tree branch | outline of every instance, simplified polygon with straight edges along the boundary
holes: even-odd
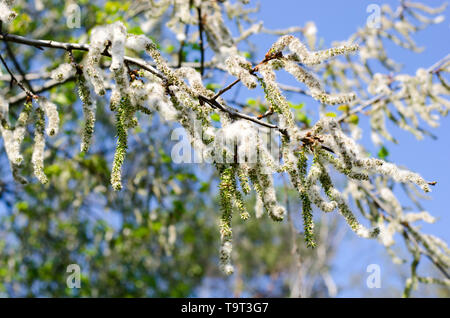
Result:
[[[361,103],[360,105],[355,107],[349,112],[340,116],[338,119],[338,122],[342,122],[349,117],[354,114],[360,113],[361,112],[372,105],[373,104],[381,100],[388,98],[388,94],[379,94],[366,101]],[[427,69],[428,72],[434,74],[439,72],[442,65],[450,61],[450,54],[448,54],[448,55],[438,61],[431,66]],[[396,87],[394,90],[397,89]]]
[[[204,73],[204,51],[203,32],[203,21],[201,7],[200,5],[199,7],[197,7],[198,20],[199,34],[199,41],[201,58],[200,65],[200,72],[203,77]]]
[[[8,42],[4,41],[6,49],[8,55],[12,61],[16,69],[20,74],[22,77],[23,82],[27,85],[31,92],[34,93],[33,89],[30,82],[27,79],[25,75],[25,73],[22,69],[15,56],[13,53],[11,48]]]
[[[49,48],[65,50],[69,52],[74,50],[89,51],[90,46],[87,44],[83,44],[60,42],[49,40],[37,40],[26,38],[21,36],[6,34],[8,35],[0,35],[0,40],[4,41],[8,41],[40,48],[46,47]],[[212,107],[228,113],[233,117],[236,117],[251,121],[262,126],[278,130],[281,134],[287,135],[287,131],[273,124],[267,123],[251,116],[237,112],[221,105],[216,100],[220,94],[210,99],[201,95],[197,96],[200,102],[208,103]],[[156,69],[144,60],[125,56],[124,60],[142,68],[150,72],[163,80],[166,80],[164,76]],[[42,92],[64,83],[59,82],[52,80],[50,80],[42,86],[36,89],[36,93]],[[17,103],[27,98],[22,93],[7,101],[11,104]],[[267,61],[267,56],[263,61],[253,68],[256,72],[258,65]],[[109,53],[103,51],[102,55],[110,57]],[[231,88],[234,84],[223,90],[221,94]],[[74,78],[69,78],[66,82],[73,79]],[[15,76],[11,73],[10,73],[11,77]],[[236,83],[240,81],[237,79]]]
[[[372,191],[363,185],[361,185],[361,187],[373,201],[377,207],[383,210],[388,214],[384,216],[387,220],[393,221],[392,220],[392,218],[388,208],[386,207]],[[416,243],[420,248],[420,253],[426,256],[447,279],[450,279],[450,275],[434,257],[427,251],[420,247],[420,246],[417,241]],[[404,228],[404,230],[408,238],[411,239],[412,234],[410,234],[411,230],[411,226],[406,222],[400,222],[400,223]]]
[[[25,92],[27,96],[32,97],[36,97],[34,93],[27,89],[22,82],[17,80],[14,75],[9,68],[6,62],[3,58],[1,54],[0,55],[0,59],[5,68],[10,75],[11,77],[11,87],[13,83],[17,83],[18,86]]]
[[[39,48],[48,47],[46,48],[60,49],[68,51],[74,50],[89,51],[90,45],[86,44],[71,43],[48,40],[36,40],[27,38],[20,36],[8,34],[6,35],[0,35],[0,40],[5,41],[13,42],[26,45],[33,46]],[[155,68],[143,60],[142,59],[125,56],[124,60],[140,67],[148,71],[162,79],[164,78]],[[104,56],[111,57],[110,53],[104,52],[101,54]]]

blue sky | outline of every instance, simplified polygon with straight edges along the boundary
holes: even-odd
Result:
[[[428,137],[419,141],[411,134],[395,127],[389,127],[390,131],[399,141],[398,145],[387,142],[386,145],[390,152],[388,160],[417,172],[429,180],[438,181],[430,195],[431,199],[423,202],[423,206],[439,220],[434,224],[423,224],[424,232],[435,234],[449,243],[450,235],[448,228],[450,221],[449,201],[450,195],[450,140],[450,118],[441,118],[441,126],[431,131],[439,138],[435,140]],[[266,28],[278,29],[293,26],[304,26],[307,21],[314,21],[318,29],[318,38],[323,38],[325,46],[329,46],[333,41],[346,39],[360,27],[364,26],[369,15],[365,10],[369,4],[389,4],[395,8],[400,1],[372,1],[350,0],[343,1],[323,0],[309,1],[287,0],[274,1],[262,0],[258,18],[264,22]],[[333,276],[337,282],[348,288],[340,297],[377,296],[392,296],[388,291],[390,285],[400,289],[404,278],[398,273],[409,270],[409,264],[398,268],[390,264],[390,260],[378,242],[371,240],[363,240],[349,233],[339,252]],[[417,68],[430,66],[450,52],[450,16],[448,7],[444,13],[446,20],[441,24],[431,26],[427,29],[419,32],[415,38],[418,45],[427,48],[421,53],[415,53],[387,44],[388,54],[395,60],[404,64],[402,72],[414,74]],[[382,286],[381,290],[370,290],[365,287],[366,268],[370,263],[381,264]],[[275,38],[270,36],[260,36],[258,40],[258,47],[263,52],[272,44]],[[375,150],[368,137],[368,129],[362,143],[369,149]],[[429,5],[437,6],[443,1],[421,1]],[[425,273],[427,266],[425,261],[419,269]],[[309,109],[317,105],[306,105]],[[299,95],[298,100],[303,100]]]

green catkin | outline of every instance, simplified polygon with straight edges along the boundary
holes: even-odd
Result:
[[[332,181],[330,177],[326,171],[326,169],[319,160],[318,157],[313,158],[317,164],[321,167],[322,172],[319,178],[319,180],[326,194],[329,199],[338,203],[338,209],[339,211],[345,219],[348,224],[355,233],[359,234],[362,228],[361,224],[358,221],[348,206],[343,199],[336,196],[333,190],[334,186],[333,187]],[[376,237],[379,233],[379,229],[375,228],[369,235],[371,237]]]
[[[235,175],[239,175],[239,169],[234,164],[233,169],[233,180],[232,178],[233,184],[233,188],[232,188],[234,200],[235,200],[235,204],[240,214],[241,219],[246,220],[250,217],[250,216],[245,206],[245,204],[243,200],[241,192],[238,189]]]
[[[335,157],[330,153],[322,149],[316,149],[317,152],[321,158],[330,163],[334,166],[336,170],[346,175],[350,178],[358,180],[369,180],[369,176],[365,173],[355,172],[350,169],[346,168],[344,163],[339,160],[339,159]]]
[[[45,132],[45,124],[44,111],[40,108],[36,108],[36,114],[34,143],[34,147],[33,151],[32,158],[34,173],[36,177],[42,184],[46,184],[48,181],[48,179],[44,172],[44,164],[43,159],[45,143],[44,130]]]
[[[246,220],[250,217],[250,216],[247,210],[246,209],[244,202],[242,198],[242,194],[237,190],[236,189],[234,199],[235,197],[235,203],[240,213],[240,215],[241,219]]]
[[[232,218],[232,209],[233,187],[233,179],[235,179],[234,170],[232,167],[226,167],[222,165],[218,167],[221,181],[219,186],[220,194],[221,211],[222,213],[220,221],[221,253],[220,251],[220,264],[222,269],[226,274],[230,274],[233,272],[233,268],[231,264],[232,232],[232,228],[231,224]]]
[[[123,117],[123,121],[125,129],[127,129],[134,128],[138,126],[138,122],[136,117],[135,116],[135,115],[137,108],[131,103],[129,98],[127,94],[126,97],[121,98],[126,102],[125,104],[126,106],[124,110]]]
[[[114,158],[113,162],[113,166],[111,176],[111,183],[114,190],[118,191],[122,189],[121,175],[122,167],[126,155],[127,147],[127,133],[126,126],[124,123],[124,116],[127,110],[129,103],[128,99],[122,99],[116,109],[116,117],[117,139],[117,144]]]
[[[234,203],[240,214],[241,219],[245,220],[249,218],[249,214],[246,209],[245,204],[243,200],[242,195],[237,186],[236,174],[237,175],[239,175],[239,168],[236,163],[230,167],[231,169],[231,184],[230,189]]]
[[[78,75],[77,78],[78,87],[78,91],[82,105],[83,112],[84,118],[84,126],[82,131],[81,142],[80,148],[81,152],[87,152],[89,149],[92,142],[92,137],[94,132],[95,118],[94,102],[91,96],[90,89],[86,83],[86,79],[82,75]]]
[[[23,133],[18,133],[15,137],[15,142],[20,146],[24,138],[25,134],[25,130],[31,113],[33,108],[32,102],[31,100],[26,102],[25,101],[24,107],[18,118],[16,123],[15,128],[16,131],[23,130]],[[20,161],[15,163],[20,164]]]
[[[305,241],[307,246],[312,248],[316,247],[314,236],[314,224],[312,211],[311,202],[306,190],[303,186],[300,191],[300,196],[302,203],[302,214],[304,230]],[[299,178],[302,185],[306,185],[307,161],[307,157],[304,150],[300,150],[302,151],[297,152],[298,160],[298,167]]]
[[[319,180],[328,198],[331,200],[338,202],[338,207],[344,217],[351,228],[355,232],[359,229],[360,225],[356,218],[350,210],[348,206],[343,202],[334,196],[332,192],[333,185],[331,179],[323,166],[321,165],[322,169],[322,173],[319,178]]]
[[[12,130],[10,129],[12,129],[8,122],[3,116],[0,112],[0,123],[4,129]]]
[[[281,113],[281,111],[276,101],[272,96],[268,90],[267,86],[265,82],[262,78],[258,77],[258,81],[260,84],[265,94],[265,97],[268,102],[269,102],[273,109],[275,113]]]
[[[136,109],[136,108],[131,105],[128,106],[124,114],[124,124],[126,129],[134,128],[138,126],[138,122],[136,117],[134,116]]]
[[[277,208],[278,210],[277,202],[272,200],[268,202],[269,201],[265,199],[264,201],[265,205],[270,217],[275,221],[282,221],[283,219],[282,213],[281,215],[277,214]],[[268,189],[273,189],[273,185],[267,174],[261,173],[260,172],[259,177],[261,181],[262,188],[265,192]]]
[[[281,142],[281,151],[284,163],[283,167],[283,171],[287,171],[291,176],[293,172],[294,176],[296,174],[294,162],[291,161],[289,157],[289,142],[290,142],[288,137],[284,135],[282,135]]]
[[[259,164],[254,168],[249,171],[249,176],[255,190],[257,194],[260,198],[263,204],[264,208],[271,218],[275,221],[282,221],[285,214],[285,209],[277,204],[276,200],[272,181],[267,174],[264,174],[261,170]]]
[[[263,203],[264,207],[265,207],[264,201],[264,197],[262,189],[255,169],[251,169],[250,171],[249,169],[249,178],[253,185],[253,187],[256,193],[260,198]]]
[[[247,195],[250,193],[251,189],[249,184],[248,171],[248,167],[246,166],[240,165],[237,169],[237,173],[242,190],[245,195]]]
[[[311,202],[306,192],[302,191],[303,192],[299,195],[302,201],[302,215],[303,219],[304,231],[305,240],[307,247],[315,248],[316,246],[314,235],[314,224],[312,211]]]
[[[409,277],[406,281],[405,288],[402,295],[403,298],[408,298],[411,296],[411,292],[417,288],[418,283],[417,268],[419,264],[420,258],[420,252],[416,251],[413,254],[413,260],[411,263],[411,277]]]
[[[25,126],[27,123],[33,107],[31,99],[30,101],[25,102],[23,111],[20,114],[16,124],[16,128],[19,127],[25,127]]]
[[[264,91],[267,99],[273,107],[274,111],[278,113],[284,117],[286,128],[295,129],[296,127],[295,121],[288,102],[281,92],[278,86],[275,81],[275,74],[271,68],[271,66],[266,66],[259,71],[264,75],[260,82],[265,84],[263,85],[261,84]]]
[[[24,105],[24,107],[18,118],[14,128],[14,142],[20,150],[20,146],[24,138],[28,121],[33,108],[32,100],[28,98]],[[25,178],[20,175],[20,165],[23,160],[23,158],[19,153],[16,159],[15,157],[15,162],[11,162],[11,166],[13,177],[17,182],[22,184],[26,184],[29,182]]]

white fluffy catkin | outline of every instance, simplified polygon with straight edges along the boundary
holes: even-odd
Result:
[[[45,143],[44,130],[45,124],[44,113],[39,107],[36,111],[36,117],[34,141],[32,156],[31,160],[33,165],[34,174],[41,183],[44,184],[48,182],[48,180],[44,172],[44,157]]]
[[[60,82],[64,82],[75,74],[75,70],[73,66],[68,63],[64,63],[60,65],[56,69],[51,72],[51,78],[56,81]]]
[[[125,46],[127,39],[127,35],[126,28],[122,22],[118,21],[111,26],[112,42],[110,51],[111,51],[112,62],[110,68],[112,72],[120,70],[123,66],[124,62]]]
[[[252,65],[242,57],[236,54],[231,56],[227,59],[225,63],[228,71],[231,75],[238,77],[247,88],[252,89],[256,88],[257,82],[255,76],[251,74]]]
[[[38,102],[37,100],[38,103],[42,108],[46,115],[48,119],[48,124],[46,130],[47,135],[49,136],[53,136],[57,134],[59,129],[59,115],[57,110],[57,106],[46,98],[44,97],[39,97]]]
[[[9,24],[17,15],[18,14],[11,9],[11,8],[14,2],[14,0],[0,0],[0,21],[6,24]]]
[[[97,95],[103,96],[106,92],[104,85],[103,79],[101,75],[101,71],[99,65],[102,53],[106,48],[111,38],[111,28],[103,26],[100,26],[93,29],[91,33],[90,40],[90,48],[87,57],[86,65],[85,66],[88,77],[92,84]]]

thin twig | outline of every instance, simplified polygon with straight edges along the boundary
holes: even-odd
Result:
[[[224,93],[229,90],[235,85],[240,82],[240,79],[236,79],[235,81],[228,85],[224,88],[220,90],[216,94],[212,99],[213,100],[215,100]]]
[[[70,77],[65,80],[65,81],[61,82],[53,80],[53,79],[46,82],[41,86],[39,87],[35,87],[35,93],[38,94],[46,91],[52,88],[66,83],[75,79],[75,77]],[[19,103],[25,100],[26,100],[27,96],[29,96],[26,92],[22,92],[22,93],[8,99],[7,101],[9,105],[11,105]]]
[[[177,67],[180,68],[182,64],[183,60],[183,52],[184,46],[186,41],[184,40],[183,39],[180,43],[180,47],[178,53],[178,63]],[[187,39],[189,30],[189,24],[186,24],[185,27],[185,39]]]
[[[388,95],[385,93],[381,94],[380,94],[373,97],[367,101],[363,102],[358,106],[354,107],[352,110],[347,113],[342,115],[338,118],[338,122],[342,122],[350,116],[361,112],[372,105],[373,104],[384,99],[388,98]],[[427,72],[434,74],[440,71],[441,66],[450,60],[450,54],[447,55],[435,63],[427,69]],[[398,89],[398,87],[397,86],[394,90]]]
[[[370,197],[373,201],[377,207],[383,210],[388,214],[383,216],[385,217],[385,218],[392,221],[392,217],[389,211],[389,210],[373,192],[369,189],[363,185],[361,185],[361,187]],[[450,279],[450,275],[434,258],[428,251],[424,250],[421,248],[420,252],[428,258],[441,272],[447,279]],[[404,228],[405,233],[409,236],[411,229],[410,225],[406,222],[400,222],[400,223]]]
[[[6,62],[0,54],[0,59],[5,68],[10,75],[11,77],[11,84],[15,83],[14,82],[25,92],[27,96],[32,97],[36,97],[34,93],[33,93],[24,86],[22,82],[17,80],[14,75],[9,68]]]
[[[203,20],[202,15],[201,6],[198,6],[197,9],[198,17],[199,37],[200,52],[201,56],[200,61],[200,72],[203,77],[204,73],[204,51],[203,32]]]
[[[225,107],[221,105],[216,101],[211,100],[206,98],[203,96],[199,96],[199,99],[207,103],[214,108],[216,108],[222,111],[229,113],[232,117],[236,117],[248,120],[265,127],[278,130],[281,133],[286,136],[288,136],[287,130],[276,125],[265,122],[257,119],[257,118],[241,113]]]
[[[262,61],[260,62],[249,71],[250,74],[253,75],[257,72],[260,65],[264,64],[268,62],[273,59],[279,58],[283,57],[281,52],[276,52],[274,53],[267,53]],[[239,78],[224,88],[220,90],[219,91],[211,100],[215,100],[224,93],[229,90],[234,86],[241,81]]]
[[[278,83],[279,88],[285,91],[287,91],[297,93],[308,96],[312,95],[303,89],[299,87],[287,85],[285,84]]]
[[[267,117],[273,114],[274,112],[273,108],[271,105],[268,110],[263,114],[258,115],[257,118],[260,119]]]
[[[26,74],[22,69],[15,56],[8,42],[5,42],[5,44],[6,50],[8,55],[12,61],[16,69],[20,74],[22,77],[23,82],[25,83],[32,93],[34,93],[31,83],[27,80],[26,75],[25,77]]]
[[[369,100],[362,103],[358,106],[354,108],[350,111],[340,116],[337,121],[340,122],[344,121],[346,119],[352,115],[361,112],[365,109],[369,107],[375,103],[387,97],[387,96],[383,94],[379,94],[370,99]]]
[[[14,76],[16,79],[23,80],[24,78],[28,81],[41,80],[50,78],[51,73],[49,72],[43,72],[41,73],[30,73],[26,74],[23,76],[20,74],[14,74]],[[0,75],[0,81],[11,81],[12,77],[8,74],[3,74],[5,75]]]
[[[31,39],[20,36],[8,34],[6,35],[0,35],[0,40],[4,41],[8,41],[41,48],[45,47],[49,48],[60,49],[68,51],[73,50],[89,51],[90,45],[86,44],[71,43],[48,40],[39,40]],[[154,67],[147,63],[142,59],[125,56],[124,60],[136,65],[150,72],[158,77],[162,79],[164,78]],[[110,54],[107,52],[103,52],[102,55],[105,56],[110,57]]]
[[[208,104],[212,107],[220,110],[229,114],[233,117],[237,117],[251,121],[258,124],[269,128],[278,130],[281,133],[287,136],[288,135],[286,129],[280,127],[276,125],[265,122],[257,119],[257,118],[241,113],[225,107],[216,101],[217,100],[210,99],[201,95],[198,96],[198,97],[200,101]]]

